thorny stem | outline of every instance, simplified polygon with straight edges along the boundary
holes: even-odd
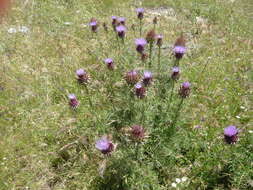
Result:
[[[179,66],[179,63],[180,59],[175,59],[174,66]]]
[[[175,113],[176,113],[174,119],[172,123],[172,127],[175,127],[177,121],[177,117],[178,118],[180,114],[180,110],[181,110],[183,104],[184,98],[181,98],[181,100],[178,106],[178,108]]]
[[[138,19],[140,20],[140,25],[139,29],[140,31],[139,30],[140,34],[140,38],[142,35],[142,19]]]
[[[89,104],[92,109],[93,105],[92,102],[90,98],[90,95],[89,90],[87,86],[87,84],[84,84],[86,91],[89,103]]]
[[[158,74],[160,77],[160,69],[161,65],[160,61],[161,53],[161,48],[159,45],[158,50]]]
[[[151,68],[152,58],[152,52],[153,42],[150,42],[149,53],[149,68]]]

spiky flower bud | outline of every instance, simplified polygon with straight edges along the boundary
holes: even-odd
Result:
[[[146,41],[149,43],[153,43],[154,42],[156,38],[156,34],[154,29],[153,29],[149,31],[146,36]]]
[[[158,43],[156,43],[158,47],[161,47],[163,43],[163,36],[162,35],[158,35],[156,36],[157,42]]]
[[[70,94],[68,95],[69,101],[69,103],[70,107],[74,109],[78,107],[79,103],[75,95],[74,94]]]
[[[145,88],[142,84],[143,83],[137,83],[135,86],[135,94],[138,98],[142,98],[141,99],[145,97],[146,93],[146,89]]]
[[[92,18],[90,21],[89,26],[90,24],[91,29],[93,32],[97,32],[98,24],[95,18]]]
[[[145,138],[145,130],[142,126],[138,125],[133,125],[131,128],[131,136],[136,140],[141,140]]]
[[[127,72],[125,76],[125,79],[127,83],[132,85],[137,83],[139,79],[139,75],[137,71],[133,70],[128,72]]]
[[[78,82],[83,83],[87,83],[89,79],[89,77],[87,73],[87,72],[82,69],[78,69],[76,72],[76,74]]]
[[[106,58],[104,61],[107,66],[109,70],[114,70],[114,63],[113,59],[109,58]]]
[[[153,76],[151,72],[149,71],[144,71],[143,80],[144,81],[142,81],[145,86],[146,86],[150,85],[153,79]]]
[[[172,70],[171,78],[174,80],[178,80],[180,76],[180,72],[179,67],[173,67]]]
[[[238,138],[238,131],[236,127],[231,125],[232,126],[229,126],[224,129],[224,137],[225,141],[229,144],[233,144],[237,142]]]
[[[185,98],[189,96],[190,92],[190,83],[188,82],[184,82],[181,87],[179,91],[179,95],[183,98]]]
[[[148,57],[148,54],[146,53],[142,53],[141,55],[141,59],[144,63],[147,59]]]
[[[157,24],[158,19],[156,18],[158,17],[154,17],[153,22],[153,24]]]

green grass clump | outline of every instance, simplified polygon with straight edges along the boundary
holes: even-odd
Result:
[[[249,0],[225,1],[171,1],[120,1],[112,0],[108,1],[78,0],[74,1],[60,0],[32,1],[28,0],[23,3],[17,2],[13,4],[10,14],[2,21],[0,31],[0,97],[1,103],[0,108],[0,189],[138,189],[173,189],[176,183],[178,189],[253,189],[253,180],[252,87],[252,12],[253,4]],[[158,48],[154,44],[151,68],[148,59],[143,63],[135,49],[134,39],[139,37],[139,23],[134,10],[138,7],[144,7],[146,11],[143,21],[142,38],[154,27],[152,22],[154,17],[158,18],[156,33],[164,36],[161,54],[161,68],[158,67]],[[154,81],[147,89],[146,97],[142,99],[135,98],[132,86],[127,85],[124,78],[126,72],[136,68],[142,76],[144,70],[150,70],[153,74]],[[174,60],[171,50],[175,41],[182,33],[186,39],[187,52],[180,62],[181,75],[172,90],[170,75]],[[111,27],[111,15],[126,17],[127,32],[124,44],[117,38]],[[95,148],[95,142],[105,134],[117,146],[110,156],[105,156]],[[229,125],[236,125],[239,130],[239,142],[230,146],[223,141],[223,129]],[[143,126],[147,137],[141,141],[132,140],[129,129],[134,123]],[[177,93],[183,81],[191,81],[191,95],[185,99],[177,114],[181,99]],[[84,68],[90,77],[87,88],[76,81],[75,71],[80,68]],[[81,104],[74,110],[69,107],[67,95],[73,92]],[[99,21],[98,33],[92,33],[88,24],[92,16]],[[116,66],[114,71],[108,70],[103,60],[109,57],[113,58]],[[25,26],[30,30],[26,33],[19,31],[21,26]],[[107,24],[109,32],[103,31],[103,23]],[[8,33],[9,28],[15,28],[17,33]],[[175,178],[184,179],[187,181],[177,183]],[[145,52],[149,53],[147,44]]]

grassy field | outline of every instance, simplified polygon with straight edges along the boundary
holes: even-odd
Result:
[[[2,21],[0,31],[0,189],[65,190],[83,189],[96,190],[147,190],[188,189],[186,190],[219,189],[248,190],[253,189],[253,75],[252,67],[253,59],[253,2],[249,0],[187,0],[183,1],[165,0],[74,0],[25,0],[15,2],[8,17]],[[143,63],[135,49],[134,39],[139,37],[139,23],[134,10],[138,7],[145,7],[143,23],[143,38],[153,26],[153,18],[157,15],[158,21],[155,32],[164,36],[164,40],[161,52],[161,69],[158,68],[157,47],[153,49],[152,65],[148,68],[148,61]],[[154,80],[148,90],[146,97],[140,100],[131,93],[132,87],[126,85],[124,74],[131,69],[144,70],[151,70],[154,75]],[[172,49],[174,42],[182,34],[186,37],[187,52],[180,62],[181,75],[174,88],[168,80],[174,60]],[[116,36],[111,26],[111,15],[126,17],[126,37],[123,44]],[[110,156],[104,156],[95,147],[96,140],[107,134],[117,146]],[[135,124],[142,125],[146,130],[147,138],[141,142],[135,142],[127,135],[128,127]],[[223,134],[224,128],[234,124],[239,130],[239,141],[235,144],[224,143]],[[183,81],[191,81],[191,92],[180,107],[180,99],[176,93]],[[75,71],[80,68],[86,69],[90,77],[87,89],[76,81]],[[71,109],[68,102],[69,93],[75,93],[80,104],[76,110]],[[114,58],[116,67],[115,71],[108,71],[103,60],[108,57]],[[92,16],[99,21],[98,33],[93,33],[88,25]],[[102,23],[107,23],[108,32],[104,31]]]

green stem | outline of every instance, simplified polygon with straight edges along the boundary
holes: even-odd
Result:
[[[175,84],[174,80],[170,81],[172,82],[172,86],[169,100],[168,105],[167,111],[169,111],[172,100],[174,89]]]
[[[172,127],[174,127],[176,125],[177,119],[180,115],[180,111],[182,107],[184,99],[185,98],[181,98],[181,100],[178,106],[178,108],[175,113],[176,113],[174,119],[172,123]]]
[[[93,105],[92,102],[90,98],[90,95],[89,90],[87,86],[87,84],[84,84],[86,91],[89,103],[89,104],[92,109]]]
[[[160,70],[161,64],[160,60],[161,54],[161,48],[159,45],[158,50],[158,74],[160,77]]]
[[[149,53],[149,68],[151,68],[152,58],[152,54],[153,42],[150,42]]]
[[[140,20],[140,28],[139,26],[140,32],[139,30],[140,34],[140,38],[142,35],[142,19],[138,19]]]

